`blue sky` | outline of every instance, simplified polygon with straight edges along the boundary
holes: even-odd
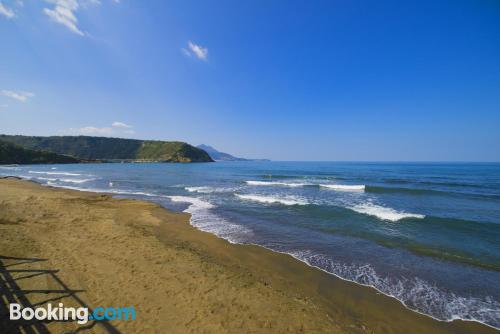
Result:
[[[284,160],[419,160],[500,161],[500,3],[496,1],[258,1],[234,1],[42,0],[0,0],[0,133],[38,135],[87,134],[147,139],[180,140],[195,144],[204,143],[240,156]]]

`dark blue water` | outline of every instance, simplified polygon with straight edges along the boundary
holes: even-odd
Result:
[[[16,175],[54,186],[114,193],[118,196],[143,198],[154,201],[171,209],[190,212],[192,225],[236,243],[255,243],[277,251],[288,253],[300,260],[348,280],[371,286],[388,295],[397,298],[409,308],[442,320],[464,319],[477,321],[500,328],[500,164],[366,163],[294,162],[221,162],[209,164],[95,164],[0,167],[0,175]]]

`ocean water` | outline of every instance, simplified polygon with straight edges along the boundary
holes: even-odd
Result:
[[[399,300],[408,308],[444,321],[459,319],[477,321],[500,329],[500,164],[285,162],[219,162],[203,164],[91,164],[0,167],[0,175],[15,175],[48,185],[76,189],[112,193],[120,197],[140,198],[156,202],[170,209],[192,213],[191,224],[202,230],[210,232],[231,242],[257,244],[273,250],[290,254],[299,260],[347,280],[372,287]]]

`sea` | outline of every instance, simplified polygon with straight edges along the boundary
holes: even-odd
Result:
[[[373,288],[400,301],[407,308],[443,321],[458,319],[476,321],[500,329],[500,163],[377,163],[355,162],[284,162],[247,161],[185,164],[153,163],[120,163],[8,166],[0,167],[0,176],[13,175],[50,186],[114,194],[118,197],[143,199],[155,202],[171,210],[191,213],[191,225],[237,244],[256,244],[274,251],[290,254],[298,260],[343,279]]]

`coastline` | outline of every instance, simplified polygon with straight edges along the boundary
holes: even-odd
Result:
[[[0,230],[3,236],[0,245],[0,256],[46,260],[34,264],[55,269],[62,280],[74,289],[86,290],[78,294],[89,306],[134,306],[138,311],[137,321],[113,321],[110,325],[123,332],[148,329],[174,332],[199,331],[218,332],[270,332],[420,333],[427,331],[434,333],[496,333],[495,329],[477,323],[461,321],[441,322],[407,309],[399,301],[379,293],[374,289],[343,280],[297,260],[289,255],[274,252],[259,246],[232,244],[209,233],[198,230],[189,224],[189,215],[174,213],[150,202],[128,199],[117,199],[105,194],[47,187],[28,181],[7,178],[0,180]],[[48,279],[22,279],[23,289],[52,284]],[[55,333],[80,326],[73,323],[49,323],[48,329]],[[107,328],[98,324],[90,330],[106,332]],[[5,267],[13,259],[0,258]],[[0,324],[12,324],[1,319]],[[72,299],[74,295],[62,300]]]

